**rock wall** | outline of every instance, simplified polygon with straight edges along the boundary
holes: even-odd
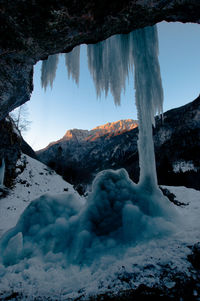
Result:
[[[4,118],[11,110],[30,99],[30,96],[33,89],[33,65],[38,61],[46,58],[51,54],[63,52],[69,52],[73,47],[82,43],[95,43],[117,33],[126,33],[138,28],[154,24],[163,20],[170,21],[193,22],[200,23],[200,2],[195,0],[126,0],[120,1],[112,0],[108,1],[104,0],[51,0],[47,1],[43,0],[17,0],[13,1],[3,0],[0,3],[0,97],[0,119]]]
[[[21,152],[21,137],[16,129],[14,129],[12,121],[10,119],[6,118],[5,120],[1,120],[0,123],[0,162],[4,157],[5,163],[5,174],[4,183],[7,187],[11,186],[15,177],[15,169],[16,163],[20,156]]]

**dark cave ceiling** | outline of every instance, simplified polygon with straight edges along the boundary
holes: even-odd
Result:
[[[14,1],[2,0],[0,2],[0,103],[0,119],[4,118],[11,110],[29,100],[33,87],[33,65],[38,61],[46,58],[51,54],[71,51],[74,46],[84,43],[94,43],[105,39],[113,34],[122,33],[127,33],[135,29],[151,25],[163,21],[175,21],[200,23],[200,1],[196,0],[125,0],[121,1],[111,0],[98,0],[94,1],[90,0],[51,0],[47,1],[43,0],[16,0]]]

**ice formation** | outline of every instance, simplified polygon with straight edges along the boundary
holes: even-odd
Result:
[[[158,60],[158,45],[156,27],[149,27],[134,32],[127,36],[118,36],[98,45],[88,47],[88,56],[90,68],[94,78],[98,93],[105,89],[106,94],[110,87],[117,102],[119,102],[121,89],[125,84],[125,80],[133,60],[135,67],[135,78],[136,100],[140,125],[139,148],[141,174],[139,184],[133,184],[124,168],[117,171],[107,170],[98,174],[93,183],[92,190],[85,203],[80,203],[75,194],[68,193],[57,196],[44,195],[30,204],[21,216],[16,226],[5,234],[0,241],[0,260],[5,265],[12,265],[27,260],[36,257],[49,264],[49,269],[55,262],[66,268],[71,264],[76,264],[80,265],[89,264],[106,254],[123,256],[123,249],[128,243],[133,245],[157,237],[161,237],[174,231],[173,223],[178,220],[173,205],[163,196],[157,185],[152,135],[152,125],[155,113],[162,111],[162,88]],[[117,72],[113,70],[117,61]]]
[[[157,188],[157,182],[155,162],[154,149],[152,135],[152,123],[154,126],[154,116],[158,113],[162,113],[163,101],[163,94],[158,57],[158,44],[157,27],[153,26],[138,30],[126,35],[116,35],[107,40],[97,44],[88,46],[88,65],[94,81],[98,96],[103,90],[107,95],[109,88],[114,96],[115,103],[120,103],[121,90],[125,88],[126,79],[134,63],[135,78],[136,102],[139,124],[139,138],[138,143],[140,166],[140,185],[146,186],[148,190]]]
[[[152,124],[154,124],[154,117],[158,111],[158,113],[162,113],[163,103],[163,93],[158,56],[158,39],[156,26],[152,26],[137,30],[132,34],[133,42],[133,56],[135,71],[135,88],[136,92],[135,94],[138,117],[139,125],[139,132],[138,147],[139,155],[140,177],[139,184],[149,190],[157,188],[157,180],[155,160],[152,132]]]
[[[5,170],[5,161],[3,157],[2,162],[0,169],[0,186],[3,186],[4,182]]]
[[[126,80],[131,69],[133,63],[131,50],[132,48],[131,38],[132,34],[127,35],[117,35],[97,44],[88,45],[87,49],[88,61],[88,66],[92,76],[96,89],[98,97],[103,91],[107,95],[108,91],[110,90],[114,98],[115,104],[120,104],[121,92],[125,87]]]
[[[79,80],[80,62],[80,46],[76,46],[71,52],[65,54],[65,62],[67,67],[68,73],[68,77],[69,79],[71,75],[74,80],[75,80],[76,84],[78,84]]]
[[[62,266],[68,267],[71,264],[91,264],[95,259],[97,260],[104,254],[118,254],[126,244],[143,242],[152,238],[158,238],[168,234],[174,230],[171,221],[176,217],[168,200],[155,193],[151,195],[140,189],[129,178],[128,173],[123,169],[116,171],[109,170],[99,173],[94,181],[92,191],[85,204],[78,199],[76,195],[68,193],[61,195],[52,196],[47,194],[32,202],[22,214],[16,226],[5,234],[0,241],[0,258],[2,263],[7,266],[35,257],[43,258],[44,262],[48,262],[52,265],[54,261],[60,260]]]
[[[42,63],[41,78],[41,82],[42,86],[46,91],[46,89],[49,84],[51,87],[52,88],[54,80],[56,76],[56,72],[58,63],[59,55],[57,54],[53,55],[50,55],[46,61],[45,59]]]

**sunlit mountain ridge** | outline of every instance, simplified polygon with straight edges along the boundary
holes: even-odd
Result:
[[[108,138],[123,134],[124,133],[132,130],[138,126],[138,122],[136,120],[130,119],[127,119],[123,120],[119,120],[115,122],[110,122],[103,125],[98,126],[90,130],[77,129],[73,129],[67,130],[64,136],[60,139],[54,142],[51,142],[45,149],[52,145],[56,144],[63,141],[72,141],[77,142],[90,141],[94,141],[99,138],[102,137],[106,136],[106,138]]]

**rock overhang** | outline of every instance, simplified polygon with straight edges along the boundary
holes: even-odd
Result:
[[[108,1],[102,0],[85,0],[81,1],[75,0],[52,0],[47,2],[43,0],[25,1],[18,0],[14,1],[2,0],[0,4],[0,72],[0,119],[4,118],[13,109],[29,100],[33,89],[33,67],[36,62],[40,60],[45,59],[50,55],[55,53],[68,52],[76,46],[83,43],[95,43],[105,39],[112,35],[120,33],[127,33],[135,29],[151,25],[163,21],[170,21],[191,22],[200,23],[200,2],[193,0],[131,0],[118,1],[112,0]]]

